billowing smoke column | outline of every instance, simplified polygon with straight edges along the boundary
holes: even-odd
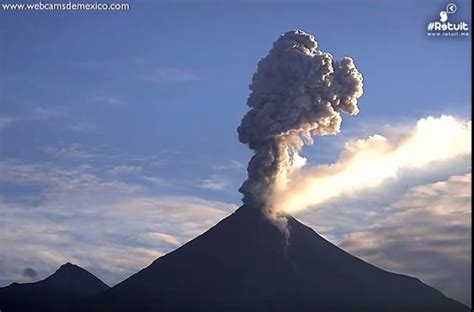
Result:
[[[329,53],[322,52],[317,49],[317,43],[312,35],[300,30],[287,31],[275,43],[267,56],[260,60],[257,70],[253,77],[250,87],[251,92],[247,104],[250,108],[242,120],[238,128],[239,140],[250,147],[255,153],[248,165],[248,177],[239,190],[243,195],[244,204],[248,207],[260,209],[276,224],[285,229],[286,218],[283,212],[275,211],[268,199],[274,189],[284,186],[290,173],[303,165],[305,160],[297,154],[305,144],[313,144],[312,135],[334,135],[339,132],[341,121],[340,111],[353,115],[358,113],[357,100],[362,94],[362,77],[355,66],[352,59],[347,56],[336,62]]]

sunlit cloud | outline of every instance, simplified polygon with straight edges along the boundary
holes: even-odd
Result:
[[[378,186],[390,178],[396,178],[398,173],[402,170],[427,170],[432,165],[440,162],[453,160],[454,159],[471,154],[471,121],[459,120],[451,116],[442,116],[438,118],[430,117],[419,120],[408,132],[404,131],[400,133],[392,132],[389,136],[373,135],[366,139],[352,140],[346,143],[338,161],[332,164],[309,167],[305,165],[305,159],[299,159],[293,172],[289,177],[289,181],[283,186],[279,184],[271,198],[273,206],[277,207],[278,211],[285,211],[290,213],[316,206],[329,200],[340,196],[354,193]]]
[[[164,244],[176,247],[180,245],[180,242],[177,237],[167,234],[156,232],[148,232],[141,235],[140,234],[139,240],[142,242],[152,244],[154,245],[159,244]]]

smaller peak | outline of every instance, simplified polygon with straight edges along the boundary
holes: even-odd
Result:
[[[59,267],[56,272],[71,271],[83,270],[82,269],[82,268],[75,264],[68,262]]]
[[[59,267],[54,273],[44,280],[47,283],[51,285],[63,285],[73,283],[82,283],[86,279],[98,279],[94,275],[77,265],[67,262]]]

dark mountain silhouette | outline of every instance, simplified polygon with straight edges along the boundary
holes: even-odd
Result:
[[[220,311],[260,311],[345,311],[418,311],[443,311],[450,312],[471,310],[467,307],[445,296],[437,290],[424,284],[418,279],[385,271],[356,258],[328,242],[311,229],[289,216],[290,237],[287,245],[281,232],[264,217],[259,210],[242,207],[202,235],[174,251],[156,260],[149,266],[112,288],[100,294],[77,311],[161,311]]]
[[[91,296],[95,295],[108,289],[109,287],[92,274],[76,265],[67,263],[59,268],[56,272],[47,278],[38,282],[21,284],[15,283],[0,289],[0,312],[63,312],[72,311],[73,306]]]

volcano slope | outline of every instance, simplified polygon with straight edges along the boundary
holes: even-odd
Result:
[[[367,263],[347,253],[324,239],[311,229],[290,216],[288,220],[290,235],[288,239],[257,209],[244,206],[203,234],[174,251],[156,260],[149,266],[80,307],[80,311],[254,311],[435,311],[469,311],[469,308],[445,296],[437,290],[424,284],[418,279],[388,272]]]

